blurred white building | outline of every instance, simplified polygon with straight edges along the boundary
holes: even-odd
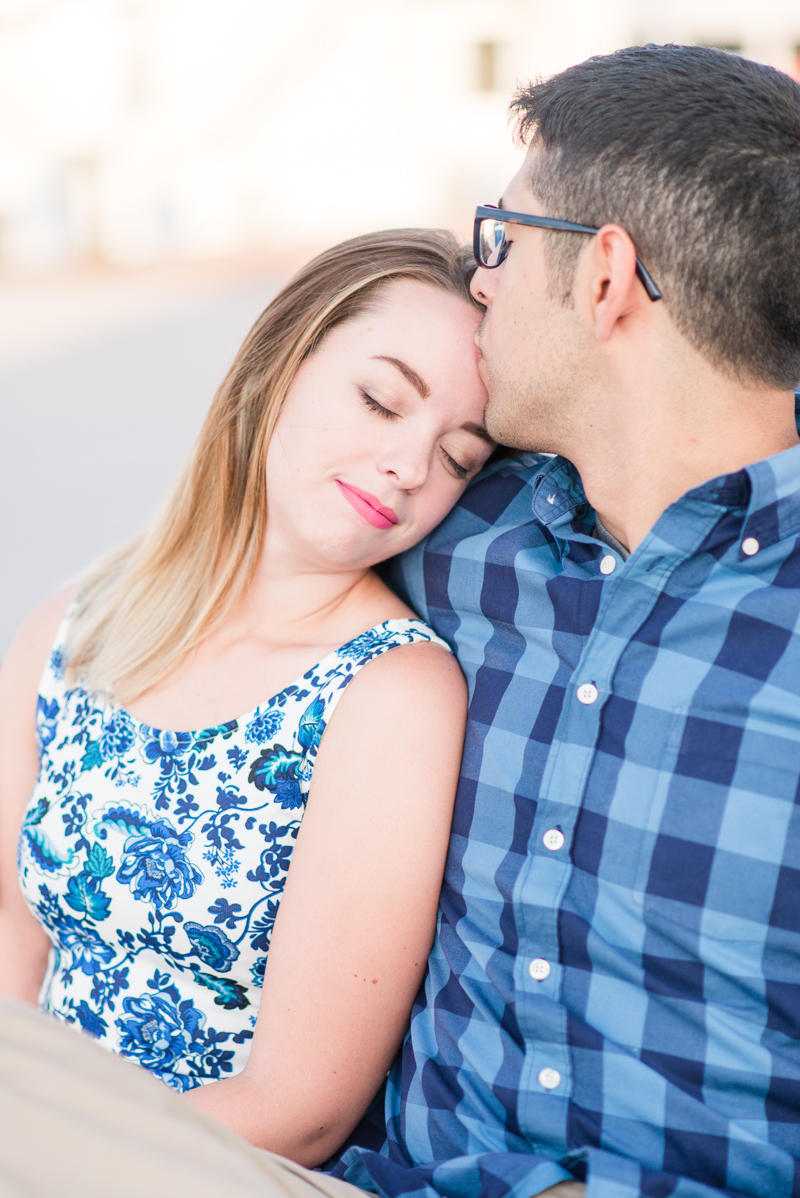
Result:
[[[402,224],[447,224],[466,231],[475,202],[495,196],[518,159],[505,122],[507,104],[517,82],[552,72],[592,54],[643,41],[681,41],[726,46],[797,75],[800,11],[793,0],[558,0],[205,0],[0,0],[0,270],[31,273],[90,258],[118,265],[140,265],[165,259],[212,258],[261,250],[288,257],[359,231]]]

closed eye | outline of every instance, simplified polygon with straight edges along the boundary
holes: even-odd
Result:
[[[385,407],[363,388],[359,388],[362,400],[367,408],[385,419],[392,420],[397,418],[398,414]]]
[[[463,481],[468,477],[470,470],[459,463],[442,447],[441,451],[447,467],[458,479]]]

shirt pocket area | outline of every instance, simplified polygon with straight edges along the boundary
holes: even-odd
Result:
[[[765,946],[770,929],[785,925],[787,931],[800,932],[800,810],[797,803],[800,772],[800,729],[789,725],[756,727],[722,723],[716,713],[693,712],[686,717],[661,803],[655,804],[640,863],[639,892],[648,937],[672,942],[677,949],[706,957],[702,944]],[[718,949],[711,955],[720,959],[731,955]]]

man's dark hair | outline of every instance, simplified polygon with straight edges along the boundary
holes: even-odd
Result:
[[[519,91],[512,104],[520,138],[542,147],[530,183],[548,215],[598,226],[612,221],[625,228],[662,291],[671,316],[683,335],[716,366],[784,389],[794,388],[800,379],[800,86],[782,72],[722,51],[697,47],[646,45],[591,59]],[[547,233],[551,291],[563,303],[569,303],[574,272],[585,236]]]

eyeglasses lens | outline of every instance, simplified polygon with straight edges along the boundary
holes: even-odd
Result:
[[[481,264],[487,267],[494,267],[499,265],[505,258],[507,251],[504,223],[491,218],[487,218],[481,221],[480,232],[480,254]]]

